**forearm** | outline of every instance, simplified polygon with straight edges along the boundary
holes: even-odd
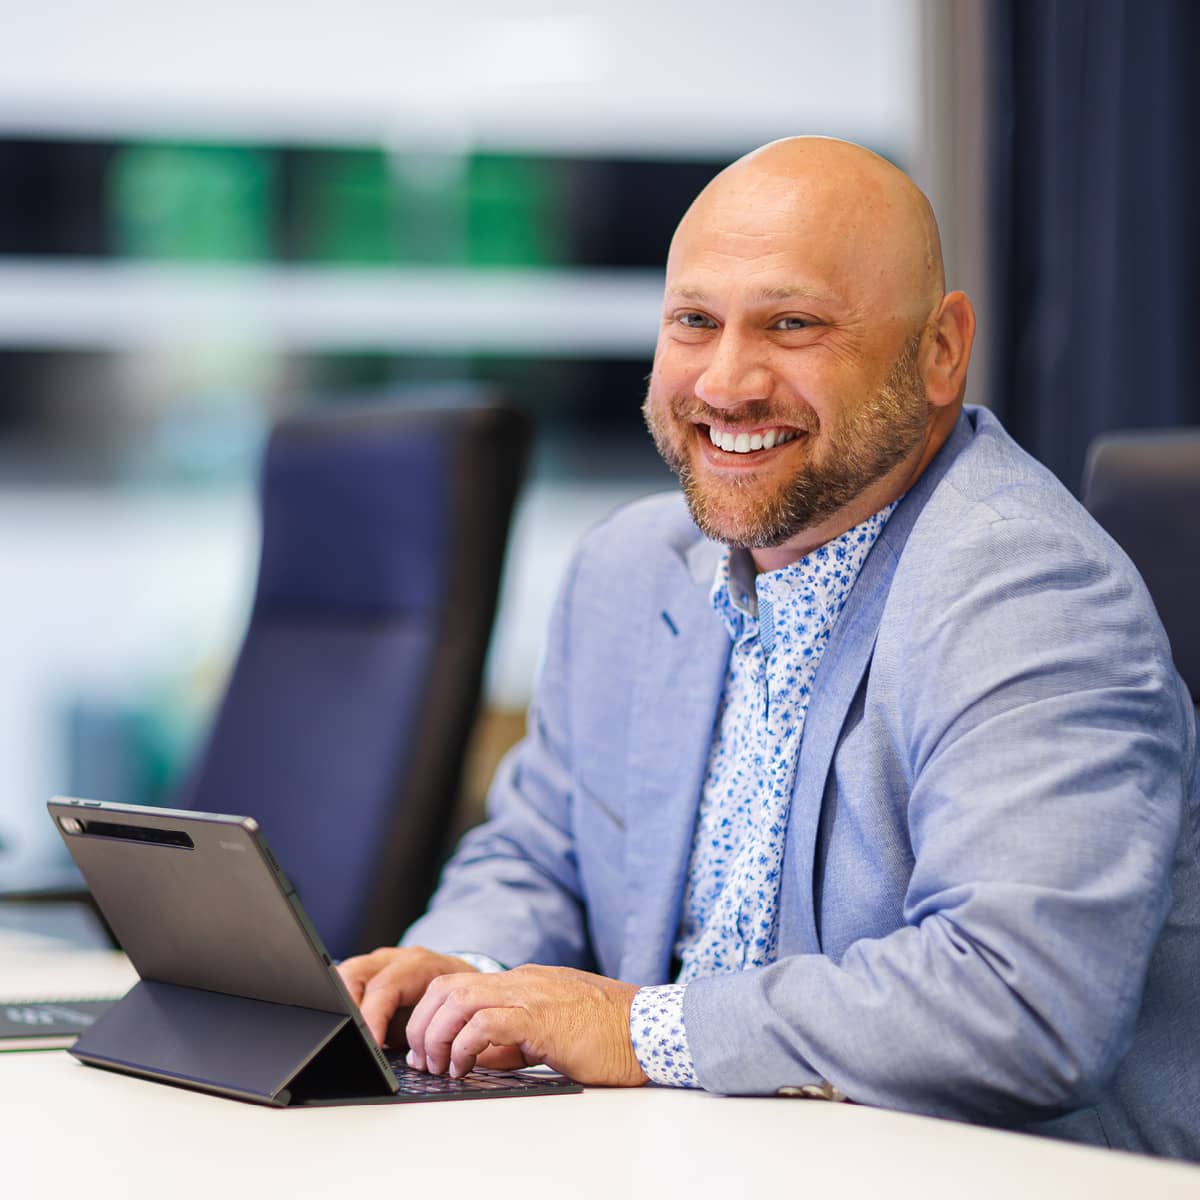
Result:
[[[859,939],[830,954],[792,953],[769,967],[696,981],[684,993],[682,1026],[699,1084],[716,1092],[758,1094],[827,1081],[853,1099],[895,1108],[998,1123],[1026,1123],[1087,1104],[1107,1085],[1130,1043],[1152,952],[1171,902],[1170,864],[1178,833],[1179,781],[1165,768],[1142,787],[1085,788],[1028,800],[1011,774],[1004,781],[1007,804],[987,814],[982,785],[963,791],[976,799],[958,804],[936,768],[910,806],[919,816],[919,850],[899,927],[881,936]]]
[[[1109,1080],[1130,1041],[1145,965],[1139,946],[1128,946],[1127,987],[1113,993],[1097,987],[1049,920],[1041,943],[1007,935],[1003,922],[971,933],[942,915],[882,938],[856,943],[838,963],[823,955],[797,955],[757,970],[701,980],[688,986],[684,1001],[684,1022],[699,1082],[709,1090],[730,1094],[770,1094],[781,1088],[829,1082],[853,1100],[894,1108],[993,1123],[1020,1123],[1039,1120],[1093,1101]],[[1113,957],[1123,957],[1123,929],[1113,930]]]

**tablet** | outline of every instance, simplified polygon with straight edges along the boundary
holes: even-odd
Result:
[[[377,1046],[256,821],[249,817],[142,807],[56,796],[47,808],[99,907],[141,979],[78,1039],[70,1052],[85,1063],[246,1100],[278,1106],[437,1100],[556,1094],[583,1090],[565,1077],[540,1073],[475,1071],[458,1081],[411,1071]]]

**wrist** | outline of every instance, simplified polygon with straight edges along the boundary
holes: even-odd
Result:
[[[622,1072],[623,1086],[643,1086],[651,1081],[644,1070],[634,1047],[631,1029],[631,1016],[633,1004],[639,990],[639,986],[632,984],[620,984],[624,1001],[622,1013],[622,1043],[625,1060]]]

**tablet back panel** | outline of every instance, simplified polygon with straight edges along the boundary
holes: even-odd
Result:
[[[272,859],[255,823],[251,819],[58,799],[49,808],[92,894],[142,979],[353,1016],[356,1009],[328,966],[330,959],[293,898],[291,887]]]
[[[371,1036],[253,819],[57,798],[47,806],[94,897],[142,980],[78,1039],[71,1053],[90,1064],[272,1105],[391,1096],[399,1085]]]

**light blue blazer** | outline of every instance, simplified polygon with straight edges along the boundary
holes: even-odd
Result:
[[[827,1079],[854,1101],[1200,1159],[1200,823],[1194,714],[1145,587],[1130,562],[1047,471],[1021,452],[987,411],[966,409],[951,438],[892,516],[868,558],[820,664],[800,753],[783,869],[779,960],[771,966],[694,982],[685,993],[685,1025],[701,1083],[715,1092],[756,1095]],[[677,494],[635,503],[593,531],[576,557],[560,594],[526,738],[502,764],[489,799],[489,821],[468,836],[449,865],[429,913],[406,934],[405,943],[488,953],[503,962],[574,965],[642,984],[668,982],[705,764],[731,643],[708,598],[719,548],[699,535]]]

